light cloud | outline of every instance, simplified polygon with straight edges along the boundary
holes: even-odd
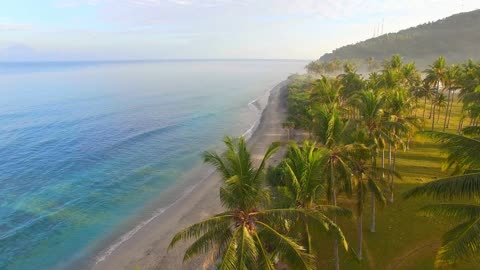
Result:
[[[4,22],[0,21],[0,31],[20,31],[31,30],[32,28],[33,27],[29,24],[16,23],[8,22]]]

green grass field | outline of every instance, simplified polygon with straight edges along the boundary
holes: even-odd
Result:
[[[377,207],[377,233],[369,233],[370,215],[370,203],[366,203],[366,210],[364,220],[364,258],[360,263],[350,254],[342,254],[341,269],[404,269],[419,270],[432,269],[436,251],[440,245],[442,235],[452,224],[448,220],[429,218],[418,215],[416,211],[424,205],[438,201],[427,198],[420,198],[409,200],[404,200],[401,194],[419,184],[447,176],[448,172],[441,171],[445,156],[438,145],[431,141],[417,136],[411,146],[410,150],[405,152],[399,151],[397,158],[397,171],[402,175],[402,180],[396,180],[395,191],[395,200],[393,204],[388,204],[384,207]],[[358,245],[356,221],[343,220],[340,224],[349,241],[350,247],[356,250]],[[326,241],[325,261],[319,262],[326,269],[333,268],[331,241]],[[461,106],[455,102],[452,120],[448,132],[457,132]],[[453,269],[479,269],[478,264],[471,263],[458,265]],[[435,130],[441,131],[443,127],[443,114]],[[431,130],[431,122],[427,120],[425,130]],[[418,115],[422,115],[423,109],[419,108]],[[344,204],[352,203],[344,199]],[[427,107],[426,114],[428,118],[429,111]]]

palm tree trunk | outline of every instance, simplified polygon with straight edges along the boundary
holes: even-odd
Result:
[[[429,119],[433,118],[432,117],[432,114],[434,114],[434,100],[432,100],[432,103],[430,109],[430,114],[428,118]]]
[[[361,261],[363,258],[363,252],[362,248],[363,240],[363,212],[359,214],[358,221],[358,256]]]
[[[339,270],[340,268],[339,255],[338,244],[338,240],[336,237],[334,240],[333,246],[334,258],[335,270]],[[337,206],[336,190],[335,186],[336,186],[335,182],[334,165],[332,161],[331,163],[331,179],[333,192],[332,197],[334,206]],[[336,225],[337,219],[337,217],[335,213],[333,216],[333,221]]]
[[[394,177],[393,173],[392,173],[391,182],[391,194],[390,203],[393,203],[394,201]],[[395,146],[393,156],[393,168],[391,172],[395,171],[396,165],[396,158],[397,150]]]
[[[423,117],[423,121],[425,124],[425,117],[426,107],[427,99],[427,95],[425,95],[424,100],[423,114],[422,119]]]
[[[435,111],[435,107],[434,105],[432,112],[433,110],[433,114],[432,127],[432,132],[434,130],[435,122],[435,114],[434,109]]]
[[[450,109],[448,115],[447,126],[445,127],[449,128],[449,127],[451,116],[453,106],[455,95],[456,94],[452,93],[451,98]]]
[[[389,202],[392,203],[393,203],[393,176],[391,170],[392,172],[392,143],[389,143],[389,161],[388,163],[389,167],[389,171],[390,189],[390,195]]]
[[[376,196],[374,192],[371,192],[371,209],[372,207],[371,213],[372,217],[371,218],[370,232],[376,232],[376,203],[375,205],[376,200]],[[375,155],[372,155],[372,166],[375,171],[376,169],[376,159]],[[374,178],[376,181],[376,173],[374,170]]]
[[[418,97],[415,97],[415,114],[414,112],[415,119],[417,117],[418,105]]]
[[[313,250],[312,249],[312,244],[310,231],[308,226],[308,222],[305,222],[305,227],[307,239],[308,249],[308,253],[312,254]]]
[[[459,123],[458,130],[457,130],[460,135],[462,132],[463,125],[464,119],[464,117],[462,117]]]
[[[386,149],[382,148],[382,169],[384,169],[385,169],[385,150]],[[385,178],[385,174],[384,170],[382,172],[382,179],[384,179]]]
[[[450,106],[450,101],[451,91],[449,88],[447,98],[447,103],[446,108],[444,122],[443,131],[444,133],[447,125],[447,123],[449,110]]]
[[[374,192],[371,192],[371,209],[372,207],[371,213],[372,217],[371,218],[370,232],[376,232],[376,211],[375,206],[376,196]]]
[[[429,120],[435,112],[434,111],[434,107],[435,107],[434,105],[435,101],[434,103],[436,96],[437,98],[439,94],[440,84],[438,81],[436,84],[436,92],[433,97],[432,100],[430,111],[430,113]]]
[[[441,112],[441,106],[438,106],[437,121],[437,125],[439,123]]]

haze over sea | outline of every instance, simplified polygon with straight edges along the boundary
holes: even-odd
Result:
[[[241,135],[248,131],[259,117],[268,97],[268,91],[292,73],[301,72],[306,63],[302,61],[184,61],[121,62],[0,63],[0,269],[46,269],[65,268],[69,261],[109,238],[122,224],[138,215],[147,204],[163,196],[162,192],[180,183],[182,174],[201,162],[201,152],[219,146],[224,135]]]

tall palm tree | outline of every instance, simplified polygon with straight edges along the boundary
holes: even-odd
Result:
[[[315,134],[325,151],[325,156],[326,160],[324,169],[327,179],[327,197],[334,206],[337,206],[337,196],[340,191],[344,192],[348,195],[352,195],[352,184],[350,163],[352,154],[356,149],[355,144],[351,143],[349,140],[353,130],[353,126],[350,122],[344,123],[340,117],[340,113],[335,105],[331,108],[325,105],[320,108],[316,116],[317,121],[316,125]],[[334,239],[334,249],[335,269],[339,269],[338,239]],[[336,215],[333,215],[333,221],[336,222]]]
[[[252,164],[251,156],[246,146],[244,138],[236,139],[225,137],[224,142],[227,149],[222,155],[212,152],[204,152],[204,161],[214,166],[222,176],[223,183],[220,189],[220,200],[226,211],[191,226],[179,232],[173,237],[170,248],[174,246],[180,241],[184,241],[193,238],[194,242],[185,250],[184,261],[198,254],[209,252],[213,262],[218,261],[219,269],[274,269],[275,258],[279,258],[297,269],[312,269],[312,258],[305,249],[275,226],[281,220],[290,220],[303,219],[308,220],[310,224],[327,228],[337,228],[329,218],[322,214],[300,209],[265,209],[265,202],[268,198],[268,190],[264,188],[263,177],[263,171],[267,160],[281,146],[277,143],[272,144],[266,152],[259,166],[255,168]]]
[[[379,91],[376,92],[372,90],[364,90],[355,95],[356,104],[361,117],[360,122],[367,131],[367,136],[369,140],[368,144],[372,152],[371,155],[371,166],[376,169],[377,165],[377,159],[378,149],[380,148],[384,149],[385,140],[388,139],[388,135],[385,131],[383,124],[384,120],[383,116],[384,112],[383,107],[386,101],[384,94]],[[376,231],[376,214],[375,212],[377,196],[376,192],[371,192],[371,198],[372,218],[370,228],[371,233]],[[374,183],[377,183],[378,179],[378,175],[374,175]],[[378,185],[377,189],[381,189]]]
[[[390,92],[387,97],[386,114],[389,120],[384,122],[384,126],[389,133],[388,143],[389,153],[388,163],[390,172],[396,171],[396,157],[399,146],[406,150],[409,148],[409,143],[415,131],[416,127],[418,127],[417,118],[413,116],[408,116],[413,106],[412,98],[410,97],[408,92],[403,88],[398,88]],[[389,202],[393,204],[394,198],[394,175],[389,172],[390,192]],[[393,150],[393,156],[391,155]]]
[[[304,209],[315,212],[318,211],[337,215],[348,216],[351,214],[349,210],[329,205],[325,205],[321,203],[325,196],[325,186],[324,171],[326,160],[326,149],[317,147],[316,143],[305,140],[301,146],[294,142],[290,143],[285,159],[280,166],[284,173],[284,180],[282,184],[274,186],[279,195],[276,199],[277,203],[283,207]],[[320,241],[314,239],[320,237],[319,227],[314,227],[309,224],[307,220],[302,220],[290,226],[292,231],[299,231],[302,244],[307,247],[307,251],[313,255],[320,253]],[[341,238],[343,243],[345,240],[343,235],[339,229],[337,229]]]
[[[430,68],[425,70],[426,75],[424,81],[429,85],[435,87],[434,97],[435,96],[436,97],[440,92],[440,84],[441,86],[444,82],[447,71],[447,67],[445,57],[441,56],[431,65],[430,64]],[[431,118],[434,111],[433,107],[433,103],[432,102],[430,113],[430,117],[428,118]]]
[[[448,93],[447,97],[447,101],[445,115],[443,128],[443,132],[445,132],[445,129],[449,127],[450,120],[453,104],[454,96],[454,91],[458,89],[459,87],[459,82],[461,74],[461,69],[459,65],[451,65],[447,70],[447,72],[445,76],[445,89]]]
[[[363,220],[364,206],[367,199],[367,192],[375,193],[377,202],[385,204],[386,200],[383,193],[376,182],[377,173],[385,171],[380,168],[375,168],[368,164],[370,158],[368,152],[358,151],[361,155],[357,155],[355,160],[353,163],[353,167],[352,172],[354,176],[355,182],[356,203],[357,223],[358,243],[357,256],[359,260],[363,260]]]
[[[420,211],[429,216],[435,217],[442,216],[460,221],[461,223],[444,234],[442,245],[437,253],[435,261],[435,265],[439,267],[450,265],[462,260],[480,256],[480,206],[477,199],[480,195],[480,154],[480,142],[479,138],[469,137],[454,134],[439,132],[428,132],[427,134],[440,142],[442,149],[446,149],[448,152],[447,162],[449,167],[455,167],[457,172],[461,174],[433,181],[415,188],[403,195],[407,198],[422,196],[430,196],[436,199],[449,200],[459,198],[472,200],[472,203],[446,203],[426,205]]]

